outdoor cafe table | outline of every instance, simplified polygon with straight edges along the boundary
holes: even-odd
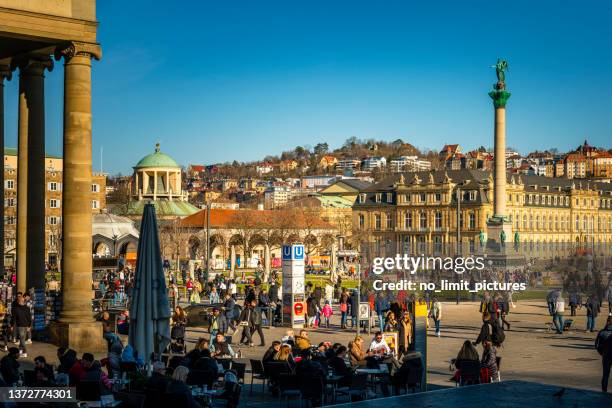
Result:
[[[191,390],[193,398],[200,399],[206,401],[210,405],[213,398],[223,393],[224,389],[205,389],[201,387],[193,387]]]
[[[365,374],[370,376],[370,381],[373,388],[376,392],[376,384],[374,378],[378,376],[383,376],[389,374],[388,366],[385,364],[381,364],[380,368],[358,368],[355,372],[359,374]]]

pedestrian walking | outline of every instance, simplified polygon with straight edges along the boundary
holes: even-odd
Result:
[[[585,306],[587,311],[587,324],[586,331],[593,332],[595,328],[596,319],[600,311],[600,305],[596,297],[591,294],[587,299]]]
[[[440,330],[440,326],[442,315],[442,305],[440,301],[439,301],[437,297],[434,297],[432,306],[430,310],[430,317],[433,319],[435,327],[435,335],[439,338],[441,333]]]
[[[20,357],[27,357],[27,352],[26,343],[27,335],[28,331],[31,326],[32,322],[32,318],[30,308],[26,305],[24,297],[21,297],[13,310],[12,309],[13,322],[12,326],[16,328],[17,337],[19,341]]]
[[[385,293],[383,292],[378,292],[378,295],[375,301],[374,308],[378,318],[379,323],[380,331],[384,331],[385,317],[386,312],[390,309],[390,304]]]
[[[561,293],[555,300],[553,312],[553,323],[555,327],[558,334],[562,334],[564,329],[564,322],[563,317],[565,310],[565,301]]]

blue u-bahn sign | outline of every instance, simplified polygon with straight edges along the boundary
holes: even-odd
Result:
[[[282,260],[304,260],[304,245],[300,244],[294,244],[292,245],[283,245],[282,252]]]

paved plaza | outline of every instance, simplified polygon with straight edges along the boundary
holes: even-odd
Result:
[[[511,310],[508,320],[512,324],[511,331],[506,332],[506,341],[497,354],[502,357],[501,370],[502,380],[518,380],[598,391],[600,390],[601,360],[593,345],[597,333],[586,333],[584,329],[586,324],[585,309],[578,310],[578,316],[574,318],[574,329],[561,335],[547,331],[546,323],[550,321],[545,303],[541,301],[524,301],[518,303],[516,308]],[[455,357],[464,339],[476,340],[480,327],[480,316],[478,312],[478,303],[464,302],[458,305],[446,301],[443,305],[442,335],[439,339],[433,335],[433,330],[429,329],[427,373],[429,391],[455,386],[447,380],[452,376],[448,361]],[[339,342],[346,345],[355,335],[355,331],[339,330],[339,319],[336,313],[329,329],[325,328],[309,330],[313,344],[323,341]],[[56,346],[36,342],[28,347],[29,357],[20,360],[24,369],[30,367],[34,357],[40,354],[45,355],[50,363],[57,364],[55,353]],[[259,390],[252,397],[244,398],[242,402],[250,406],[265,404],[273,401],[269,393],[261,394],[260,387],[255,387]],[[243,359],[262,358],[264,347],[233,346],[241,349]],[[281,338],[286,328],[264,329],[267,345],[273,340]],[[208,333],[203,329],[188,329],[189,349],[200,336],[208,337]],[[599,330],[604,323],[608,312],[606,304],[595,325]],[[232,334],[234,344],[239,338],[239,334]],[[253,338],[256,345],[260,343],[256,333]],[[96,358],[104,358],[105,354],[96,354]],[[249,372],[245,383],[250,383]],[[243,395],[248,396],[248,386]]]

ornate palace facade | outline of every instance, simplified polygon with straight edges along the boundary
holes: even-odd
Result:
[[[353,208],[353,218],[354,228],[361,237],[362,244],[371,244],[377,252],[384,248],[389,252],[441,252],[452,253],[457,244],[457,211],[459,206],[460,239],[463,247],[473,251],[478,247],[486,232],[486,222],[493,214],[493,180],[490,172],[464,169],[457,170],[405,173],[392,176],[366,189],[362,190]],[[507,237],[509,243],[516,240],[524,247],[532,251],[541,247],[569,250],[576,247],[577,242],[580,246],[609,244],[612,239],[612,185],[608,184],[557,178],[553,179],[539,176],[507,175],[507,215],[512,224],[513,233],[519,235]]]

